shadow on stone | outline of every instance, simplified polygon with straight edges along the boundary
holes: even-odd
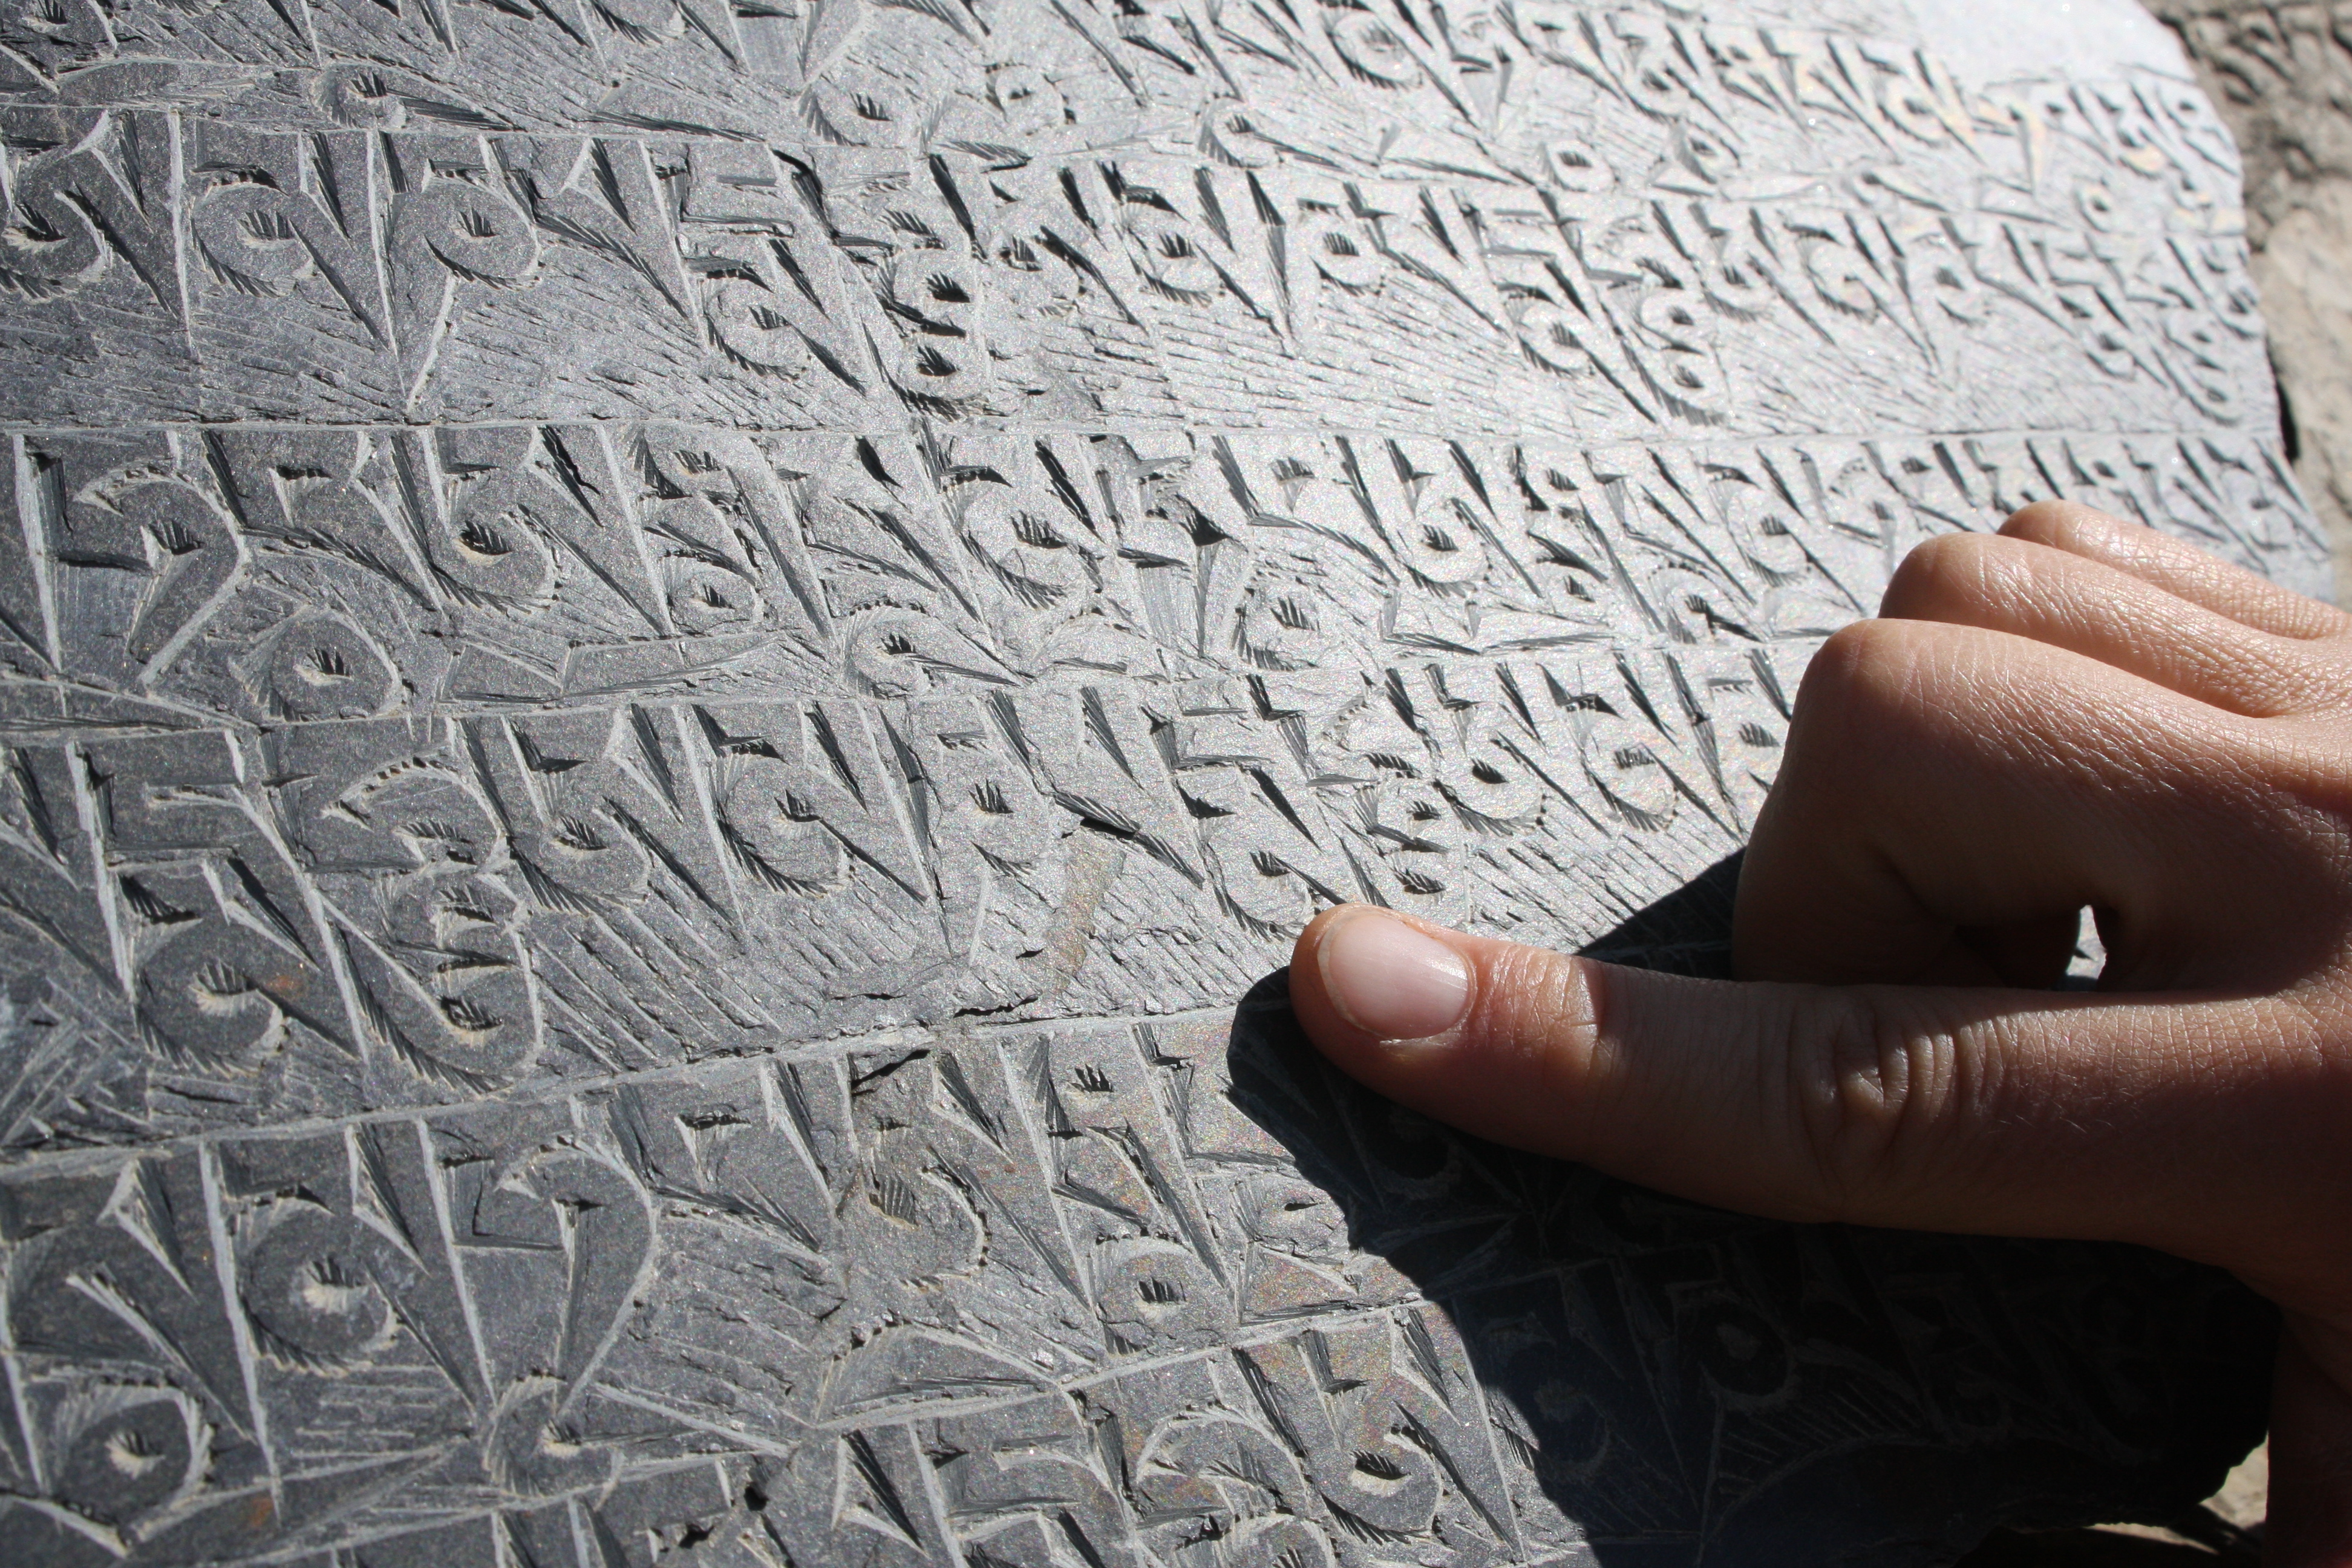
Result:
[[[1281,971],[1255,984],[1233,1016],[1227,1062],[1234,1106],[1282,1143],[1344,1215],[1360,1276],[1391,1270],[1392,1299],[1438,1302],[1474,1376],[1436,1392],[1474,1413],[1502,1467],[1525,1552],[1628,1568],[1948,1564],[2000,1524],[2045,1528],[2176,1518],[2204,1498],[2263,1433],[2274,1320],[2268,1307],[2224,1274],[2123,1246],[1966,1237],[1759,1221],[1677,1200],[1566,1164],[1465,1137],[1375,1095],[1328,1068],[1296,1025]],[[1693,974],[1726,972],[1735,858],[1627,920],[1586,952]],[[1439,1454],[1457,1482],[1477,1466]],[[1400,1335],[1423,1336],[1423,1318],[1398,1318]]]
[[[1737,852],[1716,863],[1679,889],[1647,906],[1580,950],[1585,956],[1668,973],[1710,978],[1731,978],[1731,923],[1743,852]]]

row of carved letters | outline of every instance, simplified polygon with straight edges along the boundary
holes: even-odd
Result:
[[[1324,338],[1391,293],[1459,318],[1477,353],[1596,384],[1622,419],[1735,419],[1737,369],[1770,318],[1830,344],[1918,359],[1923,375],[1953,375],[1956,346],[1998,320],[2125,382],[2147,375],[2208,422],[2238,417],[2231,384],[2257,348],[2239,242],[2099,233],[2120,221],[2106,194],[2064,224],[1895,202],[1886,213],[1840,202],[1555,197],[1129,156],[997,169],[956,152],[828,187],[812,166],[742,142],[654,142],[562,137],[259,133],[160,112],[0,110],[0,131],[34,152],[11,176],[14,226],[0,234],[0,272],[23,297],[11,315],[79,337],[78,295],[97,287],[110,310],[158,311],[174,325],[145,342],[152,381],[108,362],[111,401],[149,399],[153,413],[195,398],[207,416],[268,415],[287,396],[277,355],[253,360],[254,338],[317,335],[331,366],[305,395],[339,406],[409,405],[429,384],[459,405],[478,396],[450,335],[530,336],[530,294],[544,285],[636,300],[651,341],[699,359],[693,374],[792,386],[819,424],[867,423],[908,406],[963,418],[1106,395],[1054,370],[1057,333],[1146,333],[1143,359],[1168,374],[1173,327],[1265,333],[1281,353],[1339,363]],[[630,405],[667,395],[676,377],[646,364],[582,394]],[[29,376],[19,396],[54,403],[58,391]]]
[[[1226,1028],[1203,1018],[1119,1031],[998,1035],[925,1048],[701,1068],[573,1099],[205,1144],[129,1160],[25,1170],[1,1183],[14,1400],[0,1459],[16,1504],[0,1503],[0,1536],[52,1561],[234,1559],[476,1510],[494,1488],[525,1540],[586,1505],[630,1560],[749,1499],[788,1562],[931,1561],[952,1535],[988,1536],[1040,1511],[1108,1555],[1179,1549],[1203,1527],[1287,1531],[1279,1563],[1356,1561],[1363,1541],[1410,1539],[1536,1556],[1576,1539],[1559,1510],[1610,1438],[1740,1412],[1749,1457],[1685,1476],[1620,1472],[1577,1512],[1585,1531],[1636,1521],[1672,1531],[1769,1481],[1782,1448],[1806,1441],[1770,1413],[1793,1379],[1824,1379],[1917,1426],[2039,1424],[2053,1439],[2112,1445],[2122,1433],[2070,1430],[2101,1402],[1961,1329],[1947,1293],[1937,1310],[1938,1378],[1923,1394],[1885,1332],[1831,1306],[1853,1282],[1748,1223],[1664,1210],[1560,1166],[1540,1169],[1399,1117],[1300,1054],[1255,1046],[1229,1079]],[[1373,1250],[1416,1233],[1428,1290],[1474,1304],[1486,1357],[1507,1356],[1517,1315],[1547,1333],[1553,1384],[1483,1393],[1454,1321]],[[310,1424],[338,1384],[372,1381],[405,1397],[367,1411],[373,1460],[352,1467],[350,1429]],[[480,1521],[421,1541],[469,1563],[499,1528]],[[1705,1379],[1640,1373],[1663,1341]],[[1299,1177],[1309,1147],[1350,1205]],[[965,1505],[919,1524],[934,1484]],[[1843,1347],[1825,1357],[1796,1347],[1801,1297],[1808,1336]],[[1562,1268],[1582,1268],[1568,1315],[1557,1282]],[[1440,1214],[1459,1237],[1432,1247]]]
[[[926,136],[1055,149],[1171,133],[1246,161],[1295,143],[1371,153],[1383,126],[1449,127],[1513,161],[1510,143],[1564,122],[1626,135],[1663,158],[1693,134],[1724,153],[1778,132],[1838,161],[1942,152],[1985,160],[1989,137],[2013,136],[2028,179],[2055,139],[2082,139],[2107,163],[2151,174],[2167,167],[2206,191],[2233,184],[2234,149],[2200,99],[2179,81],[2010,85],[1979,93],[1914,47],[1802,29],[1693,23],[1523,0],[1502,12],[1391,0],[1381,6],[1125,7],[1116,32],[1087,7],[1000,7],[1006,26],[995,40],[976,39],[943,12],[876,6],[747,17],[738,7],[633,0],[632,15],[560,3],[532,11],[425,2],[404,18],[388,5],[321,6],[310,36],[272,45],[289,10],[253,0],[195,11],[144,5],[110,20],[95,0],[50,0],[0,24],[0,92],[96,102],[231,98],[241,109],[321,126],[425,121],[561,127],[628,118],[630,77],[658,80],[665,121],[782,139],[883,146]],[[240,79],[166,65],[173,57],[256,61],[291,66],[334,61],[311,79],[278,75],[258,93]],[[521,44],[535,69],[518,76],[512,40],[474,55],[452,28],[537,34]],[[434,67],[422,78],[379,64],[400,49]],[[748,48],[732,33],[746,26],[774,40],[782,48]],[[125,55],[115,74],[56,75]],[[405,20],[414,32],[406,43],[373,36]]]
[[[486,1478],[457,1465],[414,1478],[404,1512],[465,1500],[469,1479],[531,1498],[608,1485],[625,1451],[639,1465],[692,1443],[691,1427],[766,1442],[823,1426],[902,1418],[928,1403],[1013,1407],[1123,1358],[1213,1347],[1251,1323],[1345,1314],[1412,1295],[1401,1278],[1348,1256],[1330,1199],[1297,1180],[1288,1152],[1227,1104],[1221,1081],[1222,1029],[1164,1024],[1148,1045],[1055,1037],[772,1068],[744,1064],[582,1102],[241,1142],[76,1173],[27,1172],[8,1184],[9,1304],[26,1421],[8,1453],[78,1514],[163,1556],[239,1555],[286,1528],[268,1514],[190,1503],[244,1503],[267,1472],[285,1482],[314,1466],[301,1411],[331,1380],[401,1366],[435,1385],[376,1439],[412,1446],[470,1426]],[[1242,1352],[1280,1398],[1318,1354],[1374,1375],[1371,1391],[1325,1413],[1381,1422],[1400,1398],[1439,1451],[1330,1493],[1396,1533],[1427,1533],[1446,1502],[1439,1474],[1475,1491],[1481,1534],[1510,1543],[1511,1510],[1462,1349],[1443,1315],[1406,1307],[1397,1317],[1342,1320]],[[758,1269],[793,1278],[750,1342],[720,1331]],[[1328,1488],[1346,1480],[1361,1444],[1326,1456],[1303,1406],[1279,1426]],[[130,1438],[154,1462],[130,1489],[92,1489],[98,1448]],[[101,1384],[111,1398],[59,1400],[61,1373],[108,1363],[144,1367],[148,1380]],[[786,1507],[826,1502],[788,1494],[837,1444],[808,1440],[768,1483]],[[1386,1201],[1412,1206],[1483,1178],[1469,1165],[1396,1187]],[[101,1279],[121,1328],[92,1328],[82,1300]],[[939,1285],[964,1276],[997,1283],[951,1307]],[[372,1468],[316,1487],[328,1497],[383,1482]],[[1330,1523],[1308,1494],[1284,1492],[1294,1511]],[[1420,1387],[1390,1383],[1392,1352]]]
[[[0,806],[0,856],[9,909],[171,1059],[212,1076],[253,1072],[286,1052],[352,1073],[386,1048],[421,1077],[373,1091],[409,1100],[443,1084],[509,1084],[538,1068],[551,1035],[673,1040],[688,1055],[766,1045],[845,1017],[839,991],[910,1001],[941,966],[1001,1010],[1041,996],[1040,953],[1089,876],[1081,847],[1108,840],[1172,918],[1270,951],[1322,903],[1365,897],[1461,920],[1517,898],[1522,922],[1559,898],[1531,888],[1579,859],[1628,853],[1618,838],[1678,829],[1727,850],[1772,774],[1801,647],[1739,654],[1622,655],[1171,683],[1096,682],[899,703],[820,701],[569,711],[496,720],[309,724],[246,741],[217,731],[17,748]],[[584,952],[597,977],[625,962],[643,994],[620,1009],[575,971]],[[701,952],[720,973],[681,975],[664,954]],[[632,1023],[632,1006],[663,1015],[657,1028]]]
[[[1990,526],[2032,500],[2071,498],[2197,537],[2258,569],[2284,570],[2315,551],[2309,518],[2272,456],[2244,437],[1991,437],[1559,449],[1436,440],[1213,434],[818,436],[577,424],[383,430],[308,427],[24,434],[12,439],[13,516],[0,544],[0,658],[20,676],[152,696],[145,721],[178,728],[198,710],[264,725],[561,700],[584,693],[835,691],[889,698],[1000,689],[1075,669],[1165,676],[1359,667],[1415,647],[1444,658],[1578,643],[1733,645],[1822,635],[1869,609],[1895,558],[1929,532]],[[0,686],[16,728],[58,721],[52,687]],[[141,722],[136,701],[91,721]]]

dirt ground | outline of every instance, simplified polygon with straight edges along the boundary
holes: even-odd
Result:
[[[2180,35],[2207,91],[2236,134],[2244,159],[2248,237],[2283,396],[2286,445],[2306,493],[2326,524],[2334,545],[2338,600],[2352,604],[2352,4],[2258,5],[2238,0],[2147,0],[2151,9]]]

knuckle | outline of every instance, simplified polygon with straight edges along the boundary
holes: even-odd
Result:
[[[1961,1043],[1953,1032],[1940,1027],[1916,1028],[1851,994],[1822,993],[1810,1005],[1791,1008],[1783,1055],[1795,1125],[1822,1190],[1838,1215],[1863,1219],[1918,1189],[1936,1166],[1941,1144],[1967,1095]]]
[[[1955,589],[1964,588],[1979,572],[1992,542],[1986,536],[1955,532],[1933,537],[1912,549],[1899,564],[1885,595],[1885,613],[1894,615],[1897,604],[1932,605],[1949,597]]]
[[[1882,601],[1882,615],[1889,617],[1973,623],[2000,614],[2007,603],[2032,591],[2032,554],[2014,539],[1967,532],[1937,536],[1915,548],[1899,566]]]
[[[2059,500],[2034,501],[2014,512],[1998,531],[1998,535],[2071,550],[2105,539],[2112,539],[2137,526],[2107,512],[2077,502]]]
[[[1799,709],[1837,700],[1853,689],[1868,668],[1883,658],[1890,639],[1888,624],[1875,620],[1860,620],[1843,626],[1828,637],[1808,666],[1800,689]]]
[[[1824,742],[1855,728],[1866,738],[1874,725],[1891,720],[1903,702],[1903,693],[1914,683],[1924,649],[1919,624],[1878,618],[1853,623],[1832,635],[1815,656],[1801,681],[1788,743],[1792,751],[1801,744]]]
[[[1867,682],[1890,667],[1906,665],[1916,657],[1924,635],[1933,629],[1900,619],[1876,618],[1853,622],[1837,631],[1825,644],[1822,652],[1833,656],[1828,662],[1832,674]]]
[[[2061,544],[2077,519],[2064,503],[2044,500],[2031,503],[2011,514],[1999,529],[2000,535],[2051,544]]]

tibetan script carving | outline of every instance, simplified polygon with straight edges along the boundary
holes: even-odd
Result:
[[[0,13],[0,1559],[65,1565],[270,1562],[349,1568],[740,1568],[1943,1562],[1992,1522],[2178,1507],[2259,1427],[2263,1320],[2225,1280],[2127,1251],[1792,1229],[1700,1211],[1425,1125],[1330,1074],[1297,1037],[1266,975],[1315,909],[1346,899],[1647,962],[1706,963],[1710,888],[1755,817],[1807,658],[1920,540],[2063,496],[2137,517],[2307,588],[2325,556],[2282,458],[2227,135],[2147,20],[2114,3],[2110,58],[2042,60],[2032,24],[1956,54],[1898,0],[1698,6],[1527,0],[6,0]]]

